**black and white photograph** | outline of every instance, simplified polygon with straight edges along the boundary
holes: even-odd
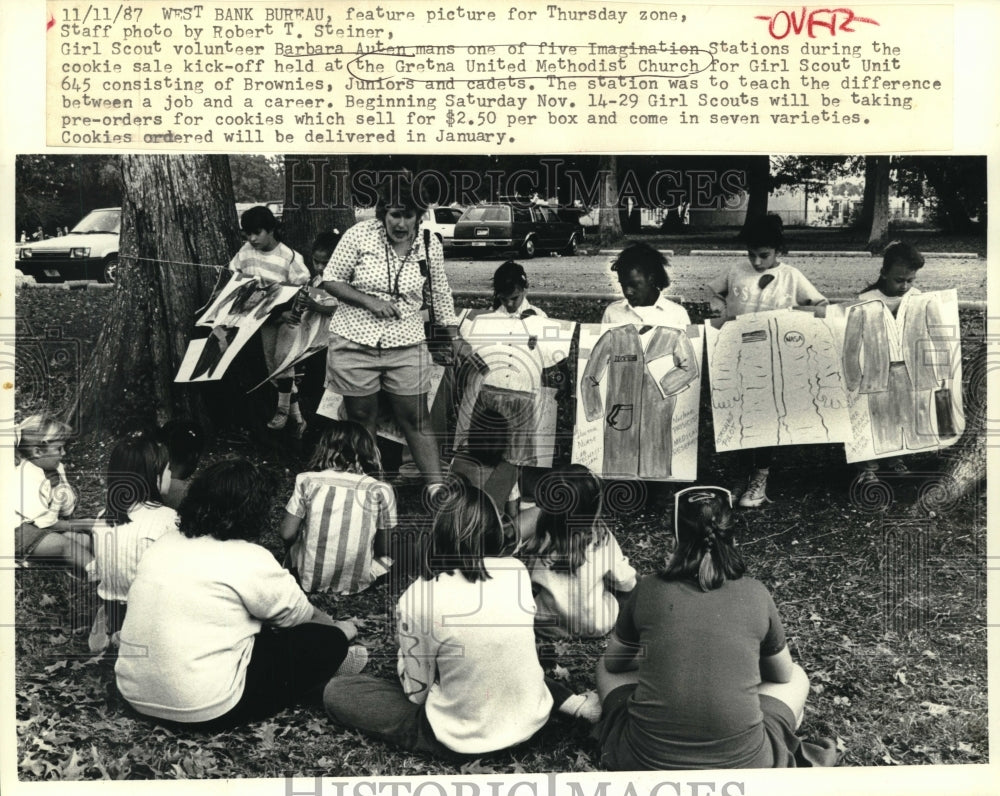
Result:
[[[902,10],[899,2],[828,8],[584,0],[526,4],[328,3],[311,0],[86,3],[28,1],[0,26],[5,108],[1,208],[13,260],[2,280],[4,500],[14,515],[4,570],[0,765],[5,789],[17,794],[87,782],[344,796],[433,790],[440,796],[609,796],[989,792],[996,538],[989,531],[991,332],[989,261],[999,242],[987,216],[996,192],[998,101],[982,91],[998,60],[983,48],[1000,17],[971,0]]]
[[[45,780],[71,763],[81,778],[344,776],[381,766],[398,775],[616,770],[964,764],[987,760],[985,486],[986,157],[913,156],[527,156],[515,158],[36,154],[17,157],[16,385],[20,498],[16,584],[20,776]],[[322,319],[324,345],[281,372],[267,362],[310,315]],[[197,345],[204,370],[231,345],[242,317],[254,333],[214,382],[181,378],[185,353]],[[574,432],[579,408],[603,418],[603,465]],[[876,425],[882,446],[848,462],[846,448]],[[672,400],[695,384],[685,427],[671,429]],[[535,421],[535,395],[545,388],[555,404],[546,432]],[[672,448],[690,447],[698,466],[670,477]],[[379,438],[380,413],[397,424],[402,438]],[[694,354],[706,331],[719,341],[712,358]],[[333,418],[321,412],[328,391],[343,398]],[[580,325],[609,333],[583,346]],[[840,315],[850,328],[836,337],[827,318]],[[539,462],[539,433],[554,453]],[[63,735],[86,753],[46,740]],[[866,374],[852,379],[851,352]]]

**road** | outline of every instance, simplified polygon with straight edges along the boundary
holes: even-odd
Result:
[[[609,268],[615,255],[583,255],[571,257],[540,256],[530,260],[519,259],[527,272],[532,294],[555,293],[593,293],[604,292],[616,297],[620,295],[617,282]],[[876,257],[826,257],[788,256],[784,261],[802,271],[821,293],[832,298],[848,298],[874,282],[878,275],[880,259]],[[917,285],[923,291],[956,288],[961,301],[986,301],[987,260],[979,259],[956,259],[938,258],[928,255],[925,266],[918,274]],[[709,296],[705,284],[743,256],[735,251],[732,256],[671,256],[668,271],[671,281],[670,293],[686,301],[707,301]],[[462,260],[449,257],[446,261],[446,269],[452,289],[459,292],[489,292],[493,272],[503,261],[500,257],[483,260]]]

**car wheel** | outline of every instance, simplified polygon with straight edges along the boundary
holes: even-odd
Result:
[[[521,250],[522,256],[527,259],[534,257],[536,250],[536,246],[534,240],[529,238],[524,241]]]
[[[108,284],[115,284],[119,265],[119,260],[118,255],[111,255],[105,262],[100,276],[98,282]]]
[[[572,256],[576,255],[577,251],[577,238],[576,233],[572,234],[568,243],[564,250],[564,254],[567,256]]]

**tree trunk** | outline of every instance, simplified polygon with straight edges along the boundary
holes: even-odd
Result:
[[[309,258],[314,238],[319,234],[337,229],[342,233],[356,222],[350,183],[349,162],[347,156],[289,156],[284,157],[286,179],[284,212],[282,222],[284,243]]]
[[[939,489],[928,490],[925,497],[915,502],[911,510],[912,516],[921,516],[930,511],[941,513],[938,504],[942,507],[952,506],[985,484],[987,475],[986,417],[987,413],[987,382],[990,375],[985,337],[979,344],[971,360],[969,370],[965,380],[968,385],[964,398],[966,427],[961,439],[946,453],[944,472],[938,477]]]
[[[868,241],[866,246],[867,250],[874,253],[882,250],[888,241],[889,233],[889,206],[890,160],[889,156],[872,156],[866,159],[866,197],[868,193],[869,180],[873,181],[872,194],[872,219]],[[873,161],[872,171],[868,171],[868,161]]]
[[[602,246],[618,244],[622,239],[623,234],[618,201],[617,156],[613,155],[601,156],[599,167],[599,177],[601,181],[599,220],[599,241]]]
[[[861,208],[860,213],[851,225],[860,230],[870,230],[874,215],[875,193],[877,185],[877,160],[875,156],[864,156],[864,184]]]
[[[748,195],[747,208],[743,225],[738,236],[739,241],[745,239],[747,228],[751,222],[767,214],[769,195],[771,187],[770,168],[770,158],[766,155],[749,157],[747,167],[747,191]]]
[[[161,422],[181,414],[211,427],[201,386],[173,382],[190,339],[198,310],[206,304],[220,275],[218,269],[199,265],[225,266],[240,245],[229,165],[225,155],[121,155],[123,202],[119,267],[111,309],[81,380],[78,419],[83,430],[112,425],[130,417]]]

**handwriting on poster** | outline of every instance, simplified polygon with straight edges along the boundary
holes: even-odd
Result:
[[[664,134],[674,142],[717,140],[730,149],[739,136],[765,131],[774,149],[784,135],[794,142],[821,130],[870,140],[873,127],[890,132],[927,125],[949,131],[952,92],[948,45],[937,58],[909,28],[845,9],[778,10],[765,14],[743,7],[610,6],[582,3],[487,6],[260,4],[151,4],[52,3],[49,27],[49,143],[56,145],[154,148],[185,146],[287,150],[397,148],[409,151],[469,150],[508,153],[537,149],[538,136],[555,134],[598,144],[593,151],[616,151],[624,140],[641,149],[645,139],[661,149]]]

